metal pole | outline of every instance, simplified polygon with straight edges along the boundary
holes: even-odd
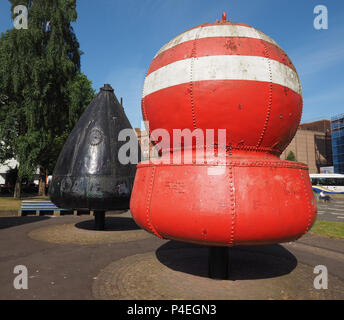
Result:
[[[228,274],[229,258],[228,247],[223,247],[211,246],[209,247],[208,260],[208,269],[209,277],[213,279],[228,279],[229,273]]]
[[[104,230],[105,228],[105,211],[94,211],[95,223],[95,230]]]

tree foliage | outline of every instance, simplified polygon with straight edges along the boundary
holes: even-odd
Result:
[[[60,151],[65,141],[79,117],[94,96],[94,92],[90,81],[80,72],[80,54],[79,45],[71,23],[77,20],[76,0],[10,0],[13,10],[16,5],[26,5],[29,12],[28,29],[12,29],[0,35],[0,162],[15,156],[19,164],[18,177],[32,177],[37,167],[52,171]]]
[[[291,151],[290,151],[287,156],[286,159],[286,160],[291,161],[296,161],[296,157],[294,153]]]
[[[16,182],[18,174],[18,168],[17,166],[14,168],[9,168],[6,173],[5,178],[5,184],[8,185],[14,186],[14,185]]]

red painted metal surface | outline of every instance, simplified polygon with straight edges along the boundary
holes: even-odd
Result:
[[[173,138],[173,129],[215,129],[215,141],[217,141],[217,129],[226,129],[226,152],[219,157],[209,157],[201,164],[195,162],[196,148],[209,149],[211,145],[184,142],[183,163],[154,164],[148,161],[139,163],[131,199],[131,212],[137,223],[143,228],[159,237],[202,244],[224,246],[276,243],[295,240],[307,232],[316,218],[316,207],[306,164],[279,160],[279,156],[295,135],[302,114],[302,98],[301,85],[294,66],[282,49],[271,39],[261,32],[247,25],[228,22],[225,15],[222,21],[193,28],[176,37],[161,49],[153,60],[145,80],[142,102],[143,118],[149,122],[149,130],[154,141],[158,139],[153,130],[160,128],[167,130]],[[163,160],[181,151],[173,148],[172,139],[159,145],[168,149],[163,155]],[[217,174],[211,173],[213,169],[223,170]]]

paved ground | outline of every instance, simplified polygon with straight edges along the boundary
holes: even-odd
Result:
[[[344,199],[333,199],[332,201],[328,202],[319,202],[317,203],[318,211],[318,220],[337,221],[344,222]]]
[[[107,217],[107,231],[93,231],[91,217],[87,216],[35,217],[0,217],[0,299],[344,299],[344,250],[343,241],[308,234],[297,242],[271,246],[233,248],[229,251],[231,262],[229,280],[218,281],[207,278],[207,248],[189,244],[159,239],[139,229],[132,220],[128,212],[120,215]],[[15,290],[12,282],[16,276],[13,272],[15,265],[24,265],[28,268],[29,278],[29,290]],[[329,273],[328,290],[316,290],[313,285],[315,276],[314,269],[318,265],[325,265]]]

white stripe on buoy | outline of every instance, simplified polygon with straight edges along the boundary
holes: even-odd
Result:
[[[263,57],[251,56],[227,55],[219,55],[217,56],[209,56],[180,60],[162,67],[149,74],[145,79],[143,91],[143,98],[148,95],[162,89],[181,84],[190,82],[190,78],[194,82],[198,81],[217,80],[249,80],[266,82],[270,82],[284,86],[292,90],[301,95],[301,86],[296,72],[287,66],[277,61]]]
[[[158,56],[161,53],[175,46],[188,41],[198,39],[213,37],[242,37],[249,38],[260,39],[273,44],[279,47],[276,42],[262,32],[252,27],[249,27],[237,25],[215,25],[217,26],[200,27],[187,31],[179,35],[163,46],[157,53],[154,58]]]

